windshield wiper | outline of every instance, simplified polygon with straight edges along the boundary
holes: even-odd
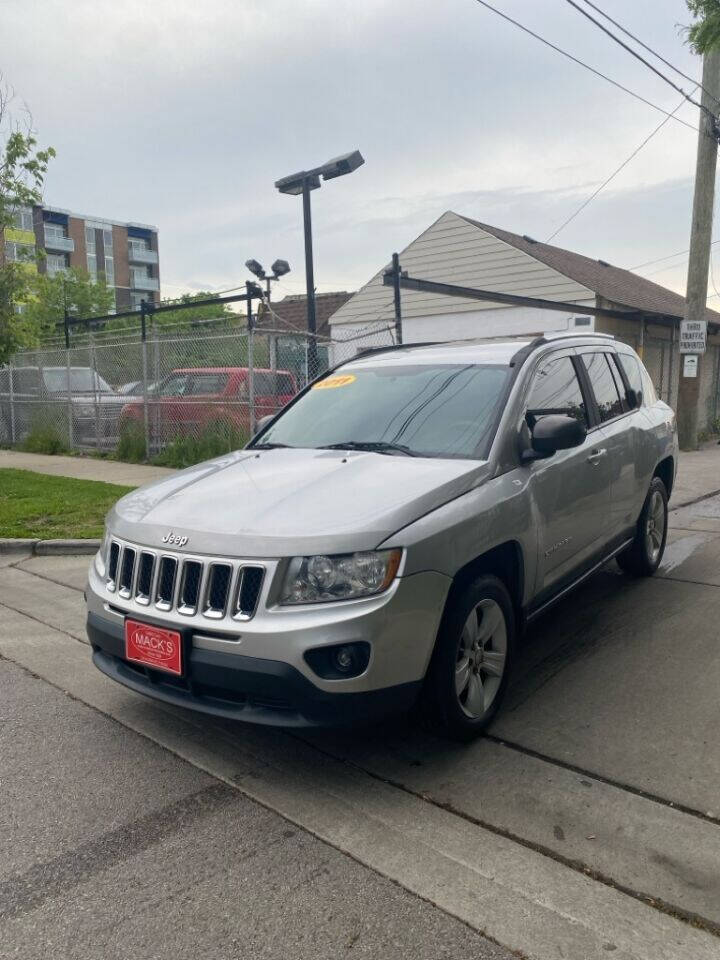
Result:
[[[291,445],[282,443],[264,442],[266,443],[260,442],[262,443],[253,444],[249,449],[262,449],[267,450],[281,448],[292,448]]]
[[[399,453],[409,456],[418,456],[420,455],[405,445],[383,441],[354,441],[350,440],[326,445],[318,449],[337,449],[358,450],[381,453]]]

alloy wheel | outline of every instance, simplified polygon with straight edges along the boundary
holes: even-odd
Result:
[[[461,708],[469,718],[478,719],[488,711],[498,693],[505,671],[507,656],[507,626],[502,608],[494,599],[484,599],[473,608],[465,623],[459,640],[455,674],[455,690]]]
[[[658,561],[663,544],[666,522],[665,506],[662,495],[658,490],[654,490],[648,506],[645,535],[646,549],[648,557],[653,565]]]

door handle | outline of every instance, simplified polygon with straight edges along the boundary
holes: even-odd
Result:
[[[593,450],[591,454],[586,458],[588,463],[595,465],[599,462],[600,458],[604,457],[607,453],[606,448],[601,448],[599,449]]]

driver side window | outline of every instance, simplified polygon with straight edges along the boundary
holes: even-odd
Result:
[[[542,364],[536,372],[528,400],[526,418],[530,427],[541,417],[550,414],[564,414],[577,418],[586,428],[588,424],[587,412],[583,396],[574,366],[570,357],[564,356]]]
[[[161,387],[158,394],[163,397],[179,397],[185,395],[188,378],[187,374],[179,374],[170,377]]]

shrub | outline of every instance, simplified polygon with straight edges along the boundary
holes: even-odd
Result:
[[[206,429],[201,437],[179,436],[174,439],[157,455],[151,461],[157,465],[172,467],[180,469],[221,455],[236,449],[244,447],[250,437],[231,423],[219,422]]]
[[[147,453],[143,426],[135,421],[129,421],[122,425],[118,444],[115,455],[116,459],[133,463],[145,462],[147,458]]]
[[[55,455],[66,454],[70,452],[67,425],[67,416],[54,417],[52,412],[40,411],[33,417],[28,432],[19,445],[20,449],[28,452]]]

